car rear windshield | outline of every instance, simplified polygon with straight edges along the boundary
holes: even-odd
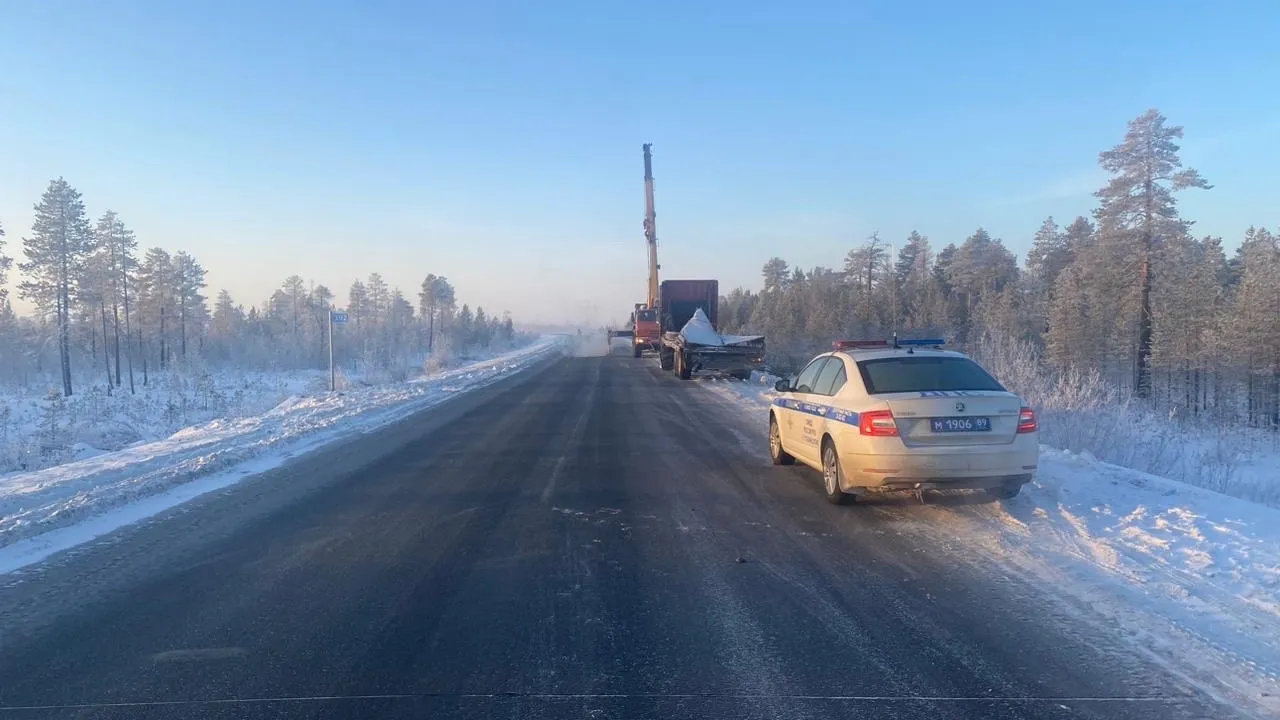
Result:
[[[908,356],[884,358],[861,361],[857,363],[859,370],[869,394],[934,391],[1002,391],[1006,389],[980,366],[968,358],[948,357]]]

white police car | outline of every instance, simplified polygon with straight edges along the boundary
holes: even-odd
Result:
[[[797,460],[822,472],[828,501],[841,504],[863,490],[982,489],[999,498],[1013,498],[1032,477],[1039,461],[1036,413],[968,356],[941,348],[943,340],[902,340],[836,341],[835,351],[817,356],[796,377],[778,381],[769,417],[769,450],[775,465],[787,465]]]

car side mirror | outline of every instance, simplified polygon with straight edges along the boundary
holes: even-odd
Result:
[[[787,392],[791,390],[791,385],[789,380],[785,378],[781,378],[776,382],[774,387],[775,391],[782,392]]]

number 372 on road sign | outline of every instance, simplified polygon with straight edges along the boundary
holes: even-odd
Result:
[[[331,314],[331,322],[334,324],[346,324],[348,321],[348,314],[344,311],[333,311]]]

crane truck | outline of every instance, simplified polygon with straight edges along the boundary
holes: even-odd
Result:
[[[651,143],[642,145],[644,163],[645,215],[643,224],[648,254],[648,278],[646,303],[636,303],[629,325],[634,357],[640,357],[645,350],[656,351],[661,369],[672,371],[681,379],[690,379],[695,372],[714,372],[747,380],[752,370],[763,368],[765,349],[764,336],[722,335],[718,330],[718,280],[659,280],[656,219]],[[621,336],[623,331],[611,331],[610,337]]]

